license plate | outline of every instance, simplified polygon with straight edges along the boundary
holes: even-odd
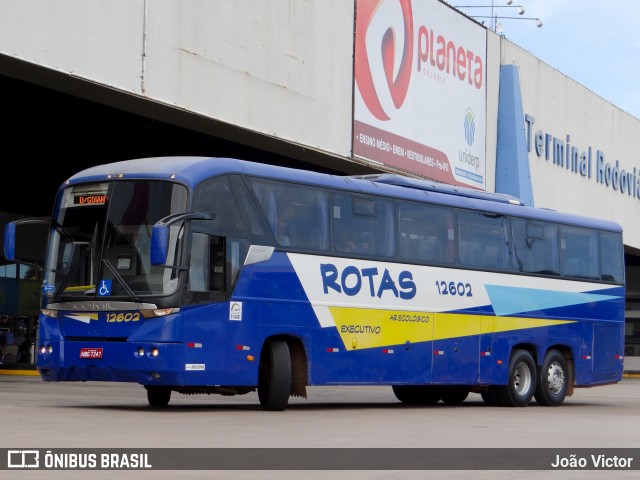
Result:
[[[102,358],[103,354],[103,348],[81,348],[80,353],[80,358],[83,359],[98,359]]]

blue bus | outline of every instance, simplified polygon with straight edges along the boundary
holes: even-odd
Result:
[[[5,257],[11,261],[27,261],[23,246],[38,224],[47,235],[36,368],[45,382],[91,381],[132,382],[144,385],[150,407],[167,407],[172,393],[241,395],[255,390],[265,410],[285,410],[291,396],[306,397],[307,385],[388,385],[400,401],[409,404],[462,403],[470,393],[480,394],[486,405],[523,407],[535,400],[538,405],[558,406],[577,388],[619,382],[623,372],[625,287],[622,230],[617,223],[527,207],[515,198],[391,174],[338,176],[225,158],[163,157],[131,160],[91,167],[69,178],[59,189],[51,217],[10,222],[5,230]]]

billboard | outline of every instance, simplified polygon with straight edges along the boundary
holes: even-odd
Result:
[[[354,54],[354,83],[353,152],[355,160],[359,158],[387,169],[406,173],[446,183],[485,190],[486,186],[485,158],[486,102],[486,30],[438,0],[357,0]]]

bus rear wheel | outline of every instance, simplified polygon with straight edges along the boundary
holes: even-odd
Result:
[[[290,353],[288,345],[284,340],[274,340],[265,345],[260,356],[258,387],[258,394],[260,403],[264,410],[273,411],[282,411],[286,409],[291,391],[292,379],[292,365]]]
[[[423,405],[432,405],[437,403],[440,399],[440,389],[436,387],[415,385],[392,385],[393,392],[397,399],[406,404]]]
[[[496,391],[499,402],[502,406],[517,407],[523,407],[528,405],[533,397],[536,389],[536,385],[537,371],[535,362],[531,354],[525,350],[520,349],[513,352],[509,363],[508,376],[508,383],[504,386],[497,387]]]
[[[158,387],[146,386],[148,403],[151,407],[158,408],[166,407],[169,404],[171,396],[171,389],[167,387]]]
[[[550,350],[545,356],[541,367],[538,374],[536,391],[534,396],[539,405],[548,406],[557,406],[563,403],[566,396],[568,386],[566,361],[562,353],[557,350]]]

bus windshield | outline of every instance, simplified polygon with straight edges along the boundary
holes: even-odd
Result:
[[[170,294],[177,289],[178,278],[174,270],[151,265],[149,248],[151,229],[154,223],[170,214],[181,213],[186,210],[187,192],[183,186],[169,182],[144,180],[105,182],[70,186],[63,191],[53,217],[44,288],[48,297],[54,301],[67,300],[71,298],[97,296],[119,296],[132,297]]]

